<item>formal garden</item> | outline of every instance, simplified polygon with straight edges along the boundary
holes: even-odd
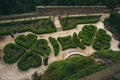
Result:
[[[22,21],[11,21],[13,22],[0,23],[0,36],[6,36],[12,33],[14,34],[16,33],[20,33],[16,37],[12,38],[14,42],[8,43],[6,44],[3,49],[3,53],[4,53],[3,57],[3,61],[8,64],[12,64],[11,65],[16,63],[17,68],[21,71],[27,72],[27,70],[35,69],[40,67],[43,66],[43,62],[45,67],[47,64],[47,68],[41,76],[41,80],[77,80],[84,77],[107,68],[112,64],[118,64],[120,60],[120,51],[111,50],[113,38],[112,37],[108,32],[108,31],[103,28],[99,28],[99,27],[95,25],[99,20],[101,16],[102,15],[96,15],[98,16],[93,15],[95,16],[76,16],[68,17],[70,16],[64,17],[60,17],[59,20],[62,26],[63,31],[62,32],[68,31],[77,28],[77,25],[82,24],[84,24],[80,30],[77,29],[68,35],[58,35],[61,33],[58,33],[57,36],[52,35],[57,33],[57,28],[51,18],[34,19]],[[49,58],[51,58],[51,54],[53,54],[52,57],[60,58],[58,56],[62,54],[60,53],[71,49],[78,49],[82,51],[86,50],[90,47],[93,47],[92,48],[95,52],[93,53],[88,57],[83,56],[71,57],[63,60],[63,59],[59,61],[55,61],[58,60],[54,58],[53,62],[49,64],[48,63]],[[104,21],[105,26],[106,25],[113,25],[118,26],[114,24],[110,24],[110,19],[113,20],[109,18]],[[96,62],[95,59],[99,59],[104,61],[102,62]],[[47,34],[47,38],[41,36],[45,35],[43,34]],[[20,34],[23,33],[24,32],[32,32],[25,34]],[[110,65],[109,63],[108,65],[107,61],[111,61]],[[119,30],[115,32],[119,34]],[[115,14],[111,14],[111,16],[113,17],[114,15]],[[117,28],[113,30],[117,30],[119,28]],[[89,24],[92,23],[94,24]]]

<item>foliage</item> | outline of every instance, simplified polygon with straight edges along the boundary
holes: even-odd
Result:
[[[41,72],[40,74],[36,71],[33,75],[32,73],[32,78],[31,76],[32,80],[41,80],[42,74],[41,76]]]
[[[101,16],[96,16],[98,15],[94,16],[82,16],[72,17],[68,17],[60,18],[60,22],[64,31],[65,30],[71,29],[77,27],[78,24],[85,24],[90,23],[94,23],[98,22],[98,21]]]
[[[84,44],[82,43],[78,37],[77,33],[74,32],[73,36],[73,40],[76,45],[82,49],[85,49],[86,48]]]
[[[34,53],[34,52],[29,51],[27,52],[26,52],[24,56],[19,60],[18,64],[17,64],[19,69],[24,71],[27,70],[32,67],[32,68],[39,67],[41,65],[42,61],[41,57]]]
[[[87,57],[79,56],[77,57],[72,57],[64,60],[58,61],[56,61],[49,65],[48,69],[46,70],[42,77],[42,80],[78,80],[78,78],[80,79],[82,77],[89,75],[105,68],[105,66],[99,65],[97,65],[95,64],[93,59]]]
[[[48,43],[47,40],[43,39],[40,39],[34,43],[31,48],[31,50],[43,56],[49,55],[51,50],[49,46],[48,47]]]
[[[76,48],[76,46],[71,37],[72,36],[68,36],[64,37],[59,37],[57,38],[60,43],[62,47],[62,51],[63,50],[70,48]]]
[[[120,21],[119,23],[120,19],[120,13],[112,12],[109,17],[110,18],[105,19],[104,23],[105,25],[110,27],[110,31],[114,34],[120,39],[120,26],[119,28],[120,24]]]
[[[82,41],[84,44],[89,46],[90,45],[91,45],[94,39],[95,33],[96,35],[97,27],[96,26],[90,25],[85,25],[84,27],[83,25],[82,31],[80,31],[78,35],[82,40]]]
[[[96,52],[91,56],[94,56],[96,58],[105,59],[109,59],[117,63],[120,63],[120,51],[114,51],[109,49],[107,50],[101,50]]]
[[[37,34],[49,33],[57,31],[56,30],[56,28],[54,24],[51,20],[50,18],[45,18],[41,19],[37,19],[31,20],[20,21],[8,22],[0,23],[0,35],[2,36],[3,35],[7,35],[12,33],[16,33],[17,32],[18,33],[23,32],[30,31]]]
[[[27,36],[23,35],[19,35],[15,40],[15,43],[25,48],[29,49],[32,45],[37,39],[37,36],[33,34],[28,34]]]
[[[99,29],[96,35],[96,37],[93,44],[93,48],[97,50],[105,49],[109,49],[110,47],[111,36],[107,34],[105,30],[101,29]]]
[[[59,53],[60,49],[60,47],[56,39],[55,38],[49,37],[49,39],[54,49],[54,54],[56,57]]]
[[[14,63],[25,53],[25,49],[15,44],[11,43],[10,43],[6,45],[3,50],[4,50],[5,55],[3,56],[3,60],[7,63]]]

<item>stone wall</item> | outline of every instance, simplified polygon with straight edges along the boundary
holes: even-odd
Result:
[[[37,6],[36,9],[37,15],[42,16],[48,16],[63,15],[69,15],[84,14],[96,14],[99,13],[97,14],[101,13],[105,13],[103,12],[107,9],[106,8],[105,6]]]

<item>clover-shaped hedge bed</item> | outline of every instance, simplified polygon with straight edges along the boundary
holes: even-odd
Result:
[[[18,61],[18,67],[19,69],[24,71],[30,69],[30,68],[34,68],[40,66],[42,62],[42,60],[40,56],[40,55],[42,56],[49,55],[50,53],[50,47],[48,45],[47,40],[43,39],[41,39],[37,40],[37,36],[33,34],[27,34],[29,35],[24,36],[26,35],[19,35],[15,40],[16,44],[11,43],[7,44],[4,48],[4,51],[5,55],[3,56],[3,60],[7,63],[16,63],[14,62]]]

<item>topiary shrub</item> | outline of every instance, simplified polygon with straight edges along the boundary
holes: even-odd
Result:
[[[76,32],[74,32],[73,36],[73,40],[76,45],[82,49],[85,49],[86,48],[84,44],[82,43],[78,37]]]
[[[28,68],[32,68],[39,67],[41,65],[42,61],[41,57],[34,53],[34,52],[29,51],[27,52],[26,52],[24,56],[19,60],[18,64],[17,64],[19,69],[24,71],[30,69]]]
[[[37,40],[37,36],[33,34],[28,34],[27,36],[23,35],[19,35],[15,40],[15,43],[19,45],[24,47],[25,48],[29,49],[33,43]]]
[[[39,40],[35,42],[36,43],[32,45],[31,50],[43,56],[49,55],[51,50],[50,51],[50,46],[49,48],[47,40],[43,39],[39,39]]]
[[[59,37],[57,38],[60,43],[62,47],[62,51],[63,50],[70,48],[76,48],[76,46],[71,37],[72,36],[68,36],[64,37]]]
[[[3,50],[4,50],[5,55],[3,56],[3,60],[7,63],[13,63],[17,61],[25,52],[26,50],[23,48],[15,44],[11,43],[10,43],[6,45]]]
[[[93,46],[94,49],[98,50],[105,49],[109,49],[110,47],[110,42],[108,42],[100,38],[96,38],[94,41]]]
[[[54,54],[56,57],[59,53],[60,49],[60,47],[56,39],[55,38],[49,37],[49,39],[54,49]]]

